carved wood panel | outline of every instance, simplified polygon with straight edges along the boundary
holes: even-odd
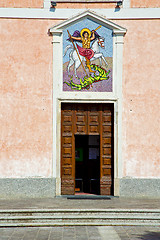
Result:
[[[61,191],[62,195],[73,195],[74,193],[74,163],[74,128],[73,123],[72,125],[74,118],[73,111],[72,107],[74,106],[68,104],[64,106],[62,103],[61,120],[62,136],[61,145],[62,143],[61,152],[61,178]]]
[[[110,195],[112,194],[113,184],[113,143],[112,145],[113,139],[113,122],[112,124],[113,118],[113,110],[111,105],[102,105],[102,110],[101,115],[102,113],[101,135],[100,134],[101,140],[101,155],[100,153],[101,161],[101,167],[100,186],[100,191],[101,195]]]
[[[91,135],[99,135],[100,133],[100,113],[99,108],[100,110],[100,105],[98,104],[91,104],[93,105],[88,105],[88,134]]]
[[[75,122],[74,120],[75,126],[75,134],[79,134],[83,135],[87,134],[88,116],[87,118],[87,106],[84,104],[76,104],[75,107],[76,105],[75,110]]]

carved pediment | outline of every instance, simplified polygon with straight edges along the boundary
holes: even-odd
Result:
[[[64,29],[76,23],[85,19],[89,19],[93,21],[95,21],[101,25],[102,25],[112,30],[114,34],[115,33],[117,34],[119,33],[124,34],[126,33],[126,29],[116,24],[102,16],[101,16],[94,12],[89,10],[88,10],[81,13],[66,20],[59,24],[54,26],[49,29],[50,33],[59,32],[60,32]]]

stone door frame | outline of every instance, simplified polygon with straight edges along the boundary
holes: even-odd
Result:
[[[55,124],[55,130],[55,134],[53,134],[53,144],[54,142],[57,144],[53,145],[53,158],[57,160],[52,163],[54,163],[53,167],[56,180],[56,196],[60,196],[61,194],[61,103],[109,103],[113,103],[114,105],[114,196],[119,196],[119,179],[122,173],[121,154],[121,141],[118,141],[118,135],[120,135],[119,126],[120,128],[121,123],[121,119],[120,115],[117,110],[118,106],[118,101],[113,100],[105,101],[87,101],[89,100],[81,101],[69,100],[57,99],[56,118],[54,116]]]

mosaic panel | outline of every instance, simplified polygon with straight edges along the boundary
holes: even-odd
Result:
[[[92,92],[112,92],[112,80],[113,58],[113,43],[112,30],[98,23],[87,18],[74,24],[63,30],[63,91]]]

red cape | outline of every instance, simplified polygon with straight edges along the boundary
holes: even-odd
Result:
[[[85,57],[90,60],[94,55],[94,51],[91,49],[87,49],[80,47],[76,42],[76,45],[80,55]]]

